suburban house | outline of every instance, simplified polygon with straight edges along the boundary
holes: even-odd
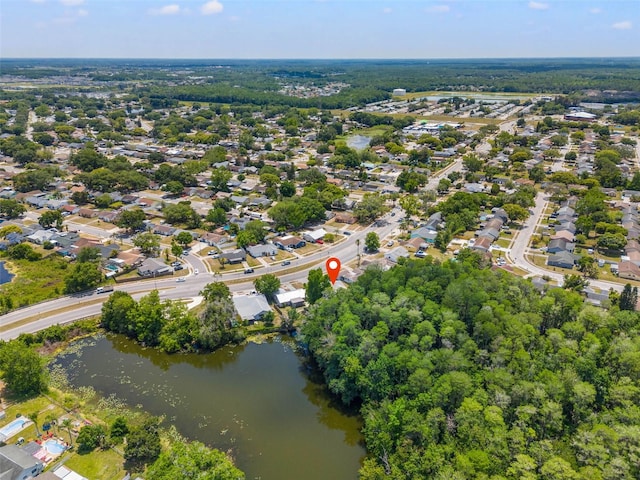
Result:
[[[573,252],[575,247],[574,243],[570,242],[563,238],[558,238],[550,240],[547,249],[548,253],[558,253],[562,251]]]
[[[55,237],[57,233],[53,231],[49,230],[39,230],[28,236],[26,238],[29,242],[41,245]]]
[[[245,295],[233,296],[232,299],[236,310],[241,319],[250,323],[261,320],[265,314],[271,311],[270,307],[265,296],[261,294],[253,294],[251,295]]]
[[[400,258],[409,258],[409,253],[403,246],[399,246],[388,252],[384,256],[385,259],[393,263],[398,263]]]
[[[88,208],[80,208],[78,211],[78,215],[84,218],[93,218],[98,216],[99,212],[95,210]]]
[[[434,230],[427,227],[421,227],[416,229],[411,232],[411,238],[420,238],[428,243],[434,244],[438,232]]]
[[[357,221],[354,215],[350,213],[346,212],[340,212],[342,213],[337,213],[334,218],[334,219],[336,223],[353,224]]]
[[[153,227],[153,233],[158,234],[164,236],[170,236],[175,234],[177,229],[171,226],[167,225],[158,225]]]
[[[246,254],[245,250],[241,249],[237,249],[232,251],[222,253],[219,258],[225,260],[231,264],[239,263],[243,262],[246,258]]]
[[[295,236],[289,235],[288,236],[278,237],[273,242],[278,248],[283,249],[291,248],[295,249],[304,247],[306,244],[305,240]]]
[[[487,236],[484,235],[477,238],[474,243],[470,248],[473,250],[478,250],[487,252],[491,246],[493,242],[494,238]]]
[[[31,479],[41,473],[44,468],[44,464],[36,458],[15,445],[10,444],[0,447],[0,479],[5,480],[24,480]]]
[[[148,258],[144,260],[138,268],[138,274],[142,276],[156,276],[166,274],[172,272],[172,268],[159,260],[152,258]]]
[[[275,301],[278,307],[284,307],[288,306],[295,307],[300,307],[305,305],[306,289],[297,289],[292,291],[279,291],[275,296]]]
[[[255,258],[273,256],[277,254],[278,249],[275,245],[271,244],[259,244],[247,247],[246,250],[248,254]]]
[[[630,261],[621,261],[618,266],[618,276],[621,278],[631,280],[640,280],[640,269],[637,265]]]
[[[323,229],[321,228],[316,230],[303,233],[303,239],[311,243],[315,243],[319,240],[322,240],[326,234],[327,232]]]
[[[575,263],[575,258],[571,252],[565,251],[561,251],[553,255],[550,255],[547,261],[547,265],[557,267],[563,268],[572,269]]]
[[[201,236],[199,240],[206,243],[207,245],[212,246],[218,247],[226,243],[226,237],[212,232],[207,232]]]

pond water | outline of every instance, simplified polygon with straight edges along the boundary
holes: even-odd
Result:
[[[362,150],[369,146],[371,141],[372,137],[361,135],[354,135],[347,138],[347,143],[346,141],[348,147],[357,150]]]
[[[6,283],[10,282],[14,275],[8,271],[6,269],[4,266],[4,262],[0,262],[0,285]]]
[[[110,335],[82,341],[56,360],[66,371],[73,386],[91,386],[104,396],[114,394],[132,406],[139,405],[153,415],[162,415],[188,438],[231,453],[237,466],[245,472],[247,479],[276,480],[355,479],[365,453],[362,443],[360,417],[339,410],[322,385],[313,381],[314,370],[296,350],[296,344],[287,337],[277,337],[260,344],[250,343],[241,346],[225,347],[207,355],[166,355],[152,349],[146,349],[122,336]]]

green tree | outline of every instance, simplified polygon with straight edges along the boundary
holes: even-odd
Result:
[[[272,274],[266,274],[259,277],[254,280],[254,285],[257,291],[265,295],[266,298],[271,301],[273,300],[281,285],[280,279],[276,276]]]
[[[363,196],[361,201],[356,205],[353,211],[354,215],[359,222],[364,224],[372,222],[385,213],[388,209],[385,205],[385,201],[384,197],[376,193],[368,193]]]
[[[598,271],[597,264],[596,260],[592,257],[584,255],[578,260],[578,270],[582,272],[585,276],[590,278],[594,278],[594,279],[598,277]]]
[[[139,248],[142,253],[148,256],[157,256],[160,251],[160,240],[159,236],[150,232],[146,232],[137,235],[133,241],[134,245]]]
[[[80,263],[93,262],[98,261],[101,255],[99,248],[95,247],[82,247],[78,252],[76,256],[76,261]]]
[[[188,442],[182,438],[172,442],[168,450],[160,454],[158,458],[148,469],[146,477],[150,480],[172,480],[182,478],[205,480],[241,480],[245,478],[243,473],[235,467],[229,458],[220,451],[210,449],[198,442]]]
[[[146,215],[142,209],[136,208],[134,209],[123,210],[118,216],[115,222],[116,225],[129,231],[129,233],[133,233],[136,231],[142,230],[144,227],[144,222],[146,218]]]
[[[216,191],[228,191],[227,183],[231,180],[233,174],[228,170],[220,168],[214,168],[211,173],[210,184],[212,190]]]
[[[231,293],[229,287],[225,283],[221,282],[214,282],[206,285],[200,293],[204,298],[206,302],[213,302],[223,300],[229,300],[231,297]]]
[[[106,430],[100,425],[87,425],[81,428],[77,438],[78,452],[82,454],[89,453],[97,448],[105,445],[106,437]]]
[[[12,233],[23,234],[22,230],[19,226],[12,224],[11,224],[1,227],[0,228],[0,238],[5,238]]]
[[[73,438],[71,429],[73,425],[72,419],[68,418],[64,418],[61,423],[60,426],[65,429],[67,430],[69,437],[69,443],[72,447],[73,445]]]
[[[103,278],[102,274],[98,267],[95,263],[76,263],[71,269],[64,279],[65,285],[65,292],[70,293],[75,293],[93,289],[99,285]]]
[[[619,299],[619,306],[620,310],[631,311],[635,311],[638,299],[638,287],[633,287],[627,283],[624,287]]]
[[[2,377],[8,390],[20,397],[25,397],[37,395],[47,390],[47,373],[43,358],[32,348],[19,341],[12,341],[3,345],[0,351],[0,369],[2,372]]]
[[[59,210],[47,210],[39,217],[38,223],[44,228],[50,228],[55,225],[55,227],[59,229],[62,225],[62,223],[64,218]]]
[[[38,422],[39,413],[38,411],[34,411],[30,413],[27,416],[33,423],[36,430],[36,436],[40,438],[40,434]]]
[[[0,215],[4,216],[5,218],[12,219],[20,217],[22,214],[26,212],[26,207],[15,200],[11,199],[0,199]]]
[[[103,303],[101,313],[101,325],[110,332],[122,333],[131,336],[133,327],[129,321],[128,313],[136,307],[136,303],[129,293],[123,291],[117,290],[110,295],[106,302]]]
[[[225,210],[219,207],[210,210],[207,214],[206,220],[216,226],[221,226],[227,224],[227,219]]]
[[[161,452],[161,445],[157,421],[152,419],[146,421],[139,427],[132,428],[127,437],[127,443],[124,450],[124,457],[126,461],[133,465],[140,466],[153,463],[159,456]]]
[[[280,193],[283,197],[292,197],[295,195],[296,191],[296,187],[294,183],[290,181],[285,181],[280,184],[280,185],[279,189]]]
[[[109,435],[110,439],[116,443],[119,443],[126,436],[129,431],[127,420],[123,417],[117,417],[112,423],[109,431]]]
[[[175,240],[184,248],[187,248],[193,241],[193,237],[190,233],[186,231],[182,231],[182,232],[175,236]]]
[[[605,233],[598,238],[597,243],[598,248],[605,250],[611,251],[613,250],[618,251],[623,249],[627,242],[625,236],[619,233]]]
[[[503,208],[509,217],[510,221],[519,222],[525,220],[529,215],[529,211],[521,206],[516,204],[508,203],[503,205]]]
[[[378,234],[375,232],[368,232],[365,238],[365,247],[367,251],[371,252],[375,252],[379,250],[380,246],[380,240]]]
[[[313,269],[309,271],[306,287],[306,299],[311,304],[315,304],[319,299],[323,297],[324,293],[331,285],[329,278],[323,273],[322,269]]]
[[[236,240],[236,244],[238,248],[245,248],[249,246],[257,243],[257,239],[255,237],[253,233],[246,230],[243,230],[237,233]]]

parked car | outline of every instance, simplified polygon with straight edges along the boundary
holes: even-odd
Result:
[[[387,242],[387,247],[390,247],[394,245],[394,241],[392,240],[391,240]]]
[[[324,241],[321,239],[319,239],[315,241],[317,242],[315,243],[320,244],[324,244]]]
[[[179,264],[174,266],[174,271],[177,271],[185,269],[183,268],[185,267],[181,264]]]
[[[422,250],[419,250],[415,253],[415,257],[419,258],[423,258],[426,257],[427,254]]]

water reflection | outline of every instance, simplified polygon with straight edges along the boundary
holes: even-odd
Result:
[[[248,479],[255,478],[280,480],[297,479],[355,479],[364,451],[361,442],[359,417],[338,409],[324,387],[314,381],[314,368],[297,350],[297,345],[288,338],[280,337],[258,344],[249,343],[241,346],[226,347],[207,355],[166,355],[152,349],[145,349],[124,337],[109,335],[71,348],[69,353],[58,358],[57,363],[67,370],[72,386],[90,385],[103,395],[115,394],[131,405],[139,405],[154,415],[162,415],[187,437],[232,453],[238,466],[246,472]]]

